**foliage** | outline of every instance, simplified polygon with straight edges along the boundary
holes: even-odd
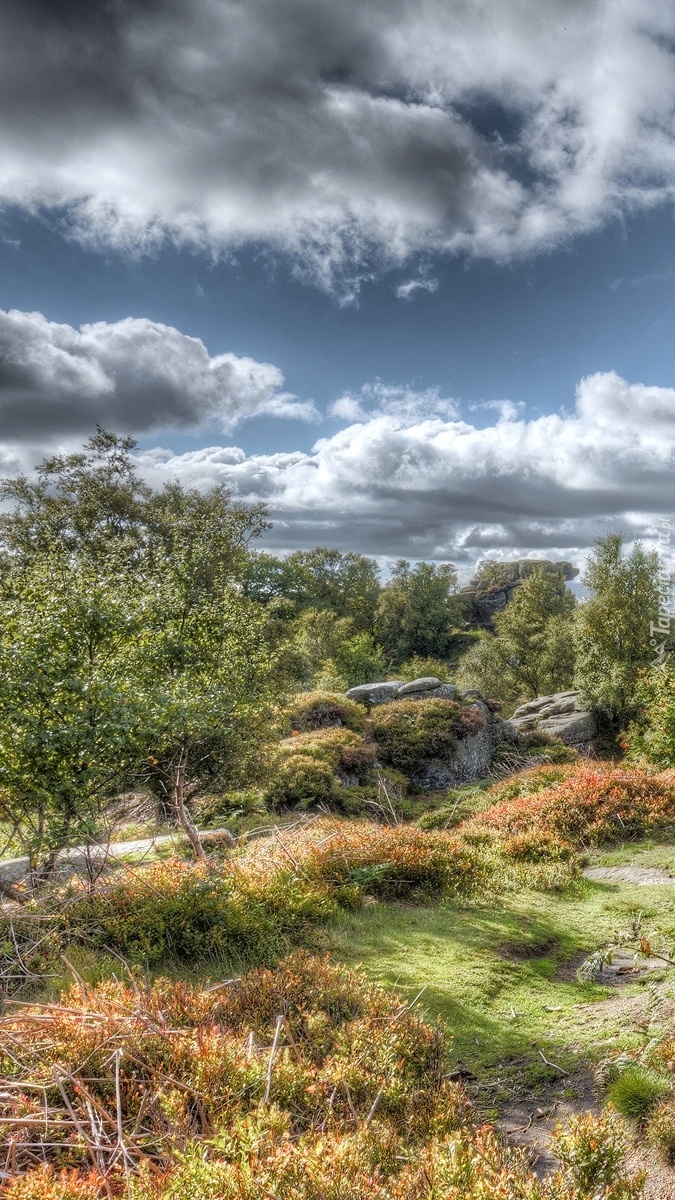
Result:
[[[571,769],[556,768],[566,772],[565,777],[541,790],[536,790],[536,785],[549,768],[533,773],[523,786],[516,780],[503,783],[499,801],[460,830],[469,834],[479,830],[493,831],[501,837],[534,833],[545,834],[577,846],[598,845],[640,836],[675,824],[675,788],[672,783],[651,772],[634,769],[602,769],[581,764]],[[515,798],[509,790],[514,785],[520,788]]]
[[[607,1092],[607,1099],[622,1116],[638,1122],[643,1123],[657,1105],[671,1089],[667,1080],[653,1071],[639,1064],[633,1064],[620,1071],[617,1077],[610,1085]]]
[[[440,657],[447,653],[451,645],[453,628],[461,623],[461,605],[454,594],[457,580],[455,569],[449,564],[434,565],[430,563],[420,562],[413,566],[405,560],[400,560],[394,568],[390,579],[381,592],[375,623],[375,633],[385,652],[394,664],[408,660],[414,655]]]
[[[335,769],[327,759],[308,752],[302,752],[302,747],[298,747],[295,753],[279,756],[273,770],[273,776],[265,794],[268,805],[275,811],[291,808],[296,808],[302,811],[317,805],[332,807],[337,803],[339,786],[335,777]]]
[[[335,906],[324,887],[289,877],[286,869],[265,878],[264,883],[222,863],[189,863],[174,859],[126,875],[110,884],[99,881],[95,889],[73,885],[64,898],[58,924],[65,937],[119,952],[131,961],[151,967],[168,958],[191,962],[197,959],[216,958],[249,963],[273,961],[294,942],[302,941],[311,923],[322,922],[334,912]]]
[[[0,547],[5,566],[0,590],[0,781],[12,827],[16,825],[35,862],[48,851],[48,866],[62,844],[94,834],[100,807],[114,791],[140,779],[156,789],[200,850],[185,804],[203,786],[242,781],[260,758],[260,744],[269,733],[272,699],[284,688],[275,629],[259,607],[242,597],[238,583],[250,539],[265,527],[263,509],[233,506],[226,489],[186,490],[175,482],[154,493],[138,479],[131,455],[134,442],[100,430],[81,453],[44,461],[33,480],[24,477],[2,484],[2,495],[16,506],[0,520]]]
[[[634,722],[624,739],[631,760],[642,761],[646,760],[662,768],[675,767],[675,671],[671,665],[665,664],[641,673],[635,688],[635,701],[640,713],[639,719]]]
[[[374,707],[372,714],[372,730],[384,758],[395,767],[404,771],[416,768],[423,761],[433,759],[448,761],[452,759],[459,739],[477,732],[485,725],[485,718],[480,708],[450,700],[430,699],[426,700],[400,700]]]
[[[479,687],[484,693],[511,704],[517,701],[564,689],[570,685],[574,668],[571,616],[574,606],[574,597],[559,574],[536,567],[514,592],[509,604],[494,617],[494,634],[485,634],[461,661],[458,681],[462,687]]]
[[[412,898],[417,899],[469,894],[487,880],[488,867],[479,852],[444,833],[426,833],[414,827],[377,825],[367,822],[343,822],[319,819],[300,830],[285,834],[268,843],[257,843],[250,852],[250,862],[265,872],[281,869],[291,856],[306,879],[328,885],[339,890],[355,882],[354,872],[387,865],[388,869],[371,888],[374,894],[386,899]]]
[[[382,678],[386,672],[386,661],[382,649],[375,641],[371,634],[363,631],[343,641],[324,668],[325,672],[332,668],[345,683],[345,687],[351,687]]]
[[[441,682],[448,682],[450,673],[447,660],[428,656],[415,655],[398,665],[396,669],[396,678],[410,682],[420,678],[429,677],[439,678]]]
[[[563,1165],[557,1181],[562,1199],[577,1197],[581,1200],[639,1200],[643,1190],[644,1177],[621,1178],[620,1166],[627,1147],[627,1139],[613,1115],[596,1116],[590,1113],[583,1113],[572,1118],[567,1127],[558,1127],[552,1138],[552,1149]],[[561,1190],[566,1184],[569,1190]]]
[[[297,582],[294,598],[301,609],[308,608],[328,610],[335,616],[352,620],[357,629],[372,631],[374,615],[379,595],[379,572],[375,560],[353,552],[345,553],[325,547],[316,547],[309,550],[297,551],[287,556],[283,563],[287,571],[294,572]]]
[[[650,1116],[647,1132],[649,1143],[659,1151],[667,1163],[671,1166],[675,1164],[675,1101],[667,1100],[657,1106]]]
[[[55,551],[91,562],[107,562],[112,552],[117,560],[138,566],[151,562],[156,546],[169,547],[176,504],[186,504],[218,529],[217,555],[212,565],[221,567],[227,561],[232,578],[240,574],[245,562],[248,543],[266,528],[265,509],[260,505],[248,506],[232,504],[227,488],[217,486],[204,493],[183,489],[175,482],[155,493],[139,477],[132,455],[136,444],[133,438],[121,437],[99,428],[78,453],[51,457],[41,463],[32,477],[23,475],[0,482],[0,497],[13,506],[0,515],[0,547],[7,563],[25,565]]]
[[[659,560],[657,552],[647,552],[638,541],[629,552],[624,554],[621,534],[611,534],[598,540],[588,560],[582,582],[590,591],[590,597],[579,606],[575,621],[575,636],[577,659],[574,685],[580,689],[585,703],[601,711],[615,727],[636,716],[638,704],[636,690],[640,670],[649,666],[653,656],[650,640],[650,621],[656,619],[659,606]]]
[[[0,593],[0,816],[15,834],[35,869],[73,838],[84,840],[96,831],[98,817],[104,803],[131,778],[144,746],[146,713],[136,685],[136,662],[147,626],[147,597],[127,574],[99,564],[80,562],[75,568],[57,551],[34,558],[21,572],[16,567]]]
[[[116,982],[70,992],[51,1010],[24,1008],[3,1023],[0,1042],[8,1083],[44,1085],[44,1101],[24,1086],[1,1100],[18,1170],[6,1189],[7,1200],[87,1200],[118,1191],[137,1200],[257,1200],[260,1195],[288,1200],[502,1200],[639,1200],[639,1181],[620,1174],[624,1141],[613,1117],[580,1116],[554,1135],[562,1169],[543,1184],[531,1172],[524,1152],[510,1149],[487,1127],[476,1128],[475,1115],[458,1085],[448,1080],[448,1039],[439,1025],[429,1025],[396,997],[367,984],[363,977],[298,952],[274,969],[255,969],[224,988],[198,988],[160,978],[150,987],[126,987]],[[36,1155],[45,1127],[49,1131],[48,1166],[34,1167]],[[72,1119],[81,1132],[70,1137]]]
[[[365,714],[362,706],[340,694],[317,692],[299,693],[286,713],[291,729],[299,732],[334,727],[343,725],[352,730],[359,732],[363,730],[365,722]]]

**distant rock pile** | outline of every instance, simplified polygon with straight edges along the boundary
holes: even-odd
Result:
[[[578,691],[568,691],[536,698],[518,707],[508,722],[518,734],[533,732],[542,733],[557,738],[567,744],[577,747],[589,747],[598,734],[597,714],[584,708],[580,701]]]
[[[494,616],[506,606],[515,591],[536,567],[559,574],[567,582],[579,575],[579,570],[567,561],[553,562],[549,560],[526,559],[508,562],[490,563],[490,579],[494,582],[486,583],[484,573],[479,573],[458,594],[463,603],[463,614],[466,624],[473,628],[491,628]]]
[[[453,685],[445,683],[435,677],[422,677],[410,682],[400,681],[386,681],[360,685],[353,687],[346,692],[347,698],[370,705],[374,705],[388,703],[396,699],[458,699],[458,691]]]

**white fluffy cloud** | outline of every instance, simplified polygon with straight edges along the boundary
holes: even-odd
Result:
[[[228,353],[211,357],[202,341],[165,325],[145,319],[128,318],[114,323],[97,322],[79,328],[48,321],[41,313],[0,312],[0,427],[5,444],[39,441],[89,434],[97,424],[131,433],[143,433],[165,427],[190,429],[214,422],[227,431],[244,419],[260,414],[311,419],[317,416],[313,406],[283,391],[283,375],[276,366]]]
[[[468,562],[497,547],[502,555],[539,550],[561,557],[577,555],[607,528],[624,528],[631,537],[649,533],[654,515],[672,512],[675,463],[675,389],[630,384],[612,372],[588,376],[578,386],[574,411],[525,420],[507,406],[494,424],[482,429],[460,419],[427,414],[428,395],[416,420],[406,419],[402,411],[349,411],[344,400],[343,416],[360,418],[330,437],[320,439],[310,452],[248,456],[238,448],[213,447],[178,456],[162,450],[142,457],[144,468],[155,481],[175,475],[196,486],[225,481],[241,498],[266,500],[274,520],[273,543],[284,548],[324,542],[380,555],[445,558]]]
[[[675,7],[660,0],[342,0],[125,0],[110,6],[73,0],[7,0],[0,15],[0,199],[23,206],[65,206],[77,235],[126,247],[156,245],[167,236],[220,251],[255,240],[290,253],[300,273],[349,297],[365,274],[421,251],[465,252],[503,258],[551,246],[606,219],[674,198]]]

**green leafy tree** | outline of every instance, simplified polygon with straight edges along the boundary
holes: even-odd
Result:
[[[51,866],[60,847],[94,834],[101,809],[110,796],[130,781],[144,741],[145,716],[135,683],[135,662],[147,620],[147,598],[132,578],[112,566],[105,572],[99,563],[74,565],[56,553],[39,556],[21,572],[16,572],[0,597],[0,819],[29,856],[32,867]]]
[[[331,659],[323,667],[322,673],[325,677],[325,683],[318,681],[317,686],[326,686],[329,679],[333,678],[342,682],[345,689],[361,684],[375,681],[384,677],[387,665],[383,650],[369,633],[362,631],[341,643]]]
[[[133,457],[136,441],[99,429],[79,453],[45,459],[32,478],[25,475],[0,482],[0,498],[12,506],[0,515],[0,559],[6,569],[29,562],[58,548],[61,553],[70,555],[72,561],[107,562],[113,552],[120,568],[132,565],[141,571],[152,565],[153,557],[170,549],[177,515],[190,511],[195,523],[208,527],[207,533],[214,558],[212,569],[221,572],[226,561],[231,577],[239,579],[245,573],[250,542],[268,527],[264,507],[233,504],[228,488],[219,485],[203,492],[172,483],[155,492],[140,479]]]
[[[391,661],[396,664],[417,655],[425,657],[444,657],[451,645],[453,628],[461,622],[461,603],[454,593],[457,581],[455,568],[449,564],[436,565],[428,562],[420,562],[413,566],[404,559],[396,564],[389,581],[381,591],[375,623],[375,635]]]
[[[292,589],[291,596],[303,608],[328,610],[338,617],[351,619],[357,629],[372,631],[374,618],[380,592],[378,567],[375,561],[357,553],[342,553],[335,549],[317,547],[310,550],[297,551],[289,555],[284,561]]]
[[[638,761],[647,761],[661,768],[675,767],[675,667],[671,661],[642,672],[636,686],[635,699],[640,716],[629,728],[625,741],[631,758]]]
[[[240,594],[249,541],[265,526],[264,512],[233,505],[225,488],[214,488],[204,493],[171,484],[155,494],[137,480],[130,454],[134,443],[99,431],[80,454],[46,461],[34,480],[8,481],[2,491],[15,508],[3,516],[0,531],[3,570],[0,585],[0,781],[6,822],[24,839],[34,859],[92,831],[102,807],[117,788],[142,774],[155,783],[192,837],[187,803],[206,781],[241,778],[257,759],[269,724],[273,696],[283,698],[283,673],[278,647],[283,641],[278,620]]]
[[[494,619],[494,634],[485,633],[461,660],[457,681],[464,687],[477,687],[486,694],[509,704],[567,688],[571,685],[574,667],[572,615],[576,601],[561,576],[536,567],[519,587],[508,604]]]
[[[648,551],[637,541],[629,552],[624,552],[622,535],[611,534],[597,541],[587,563],[581,582],[589,589],[590,596],[579,606],[575,622],[576,664],[575,682],[587,703],[604,714],[610,726],[617,728],[637,715],[639,706],[636,690],[640,671],[649,666],[653,658],[653,649],[650,645],[650,622],[656,620],[659,607],[659,583],[660,561],[657,553]]]

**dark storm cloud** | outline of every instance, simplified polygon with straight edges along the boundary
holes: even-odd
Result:
[[[159,452],[142,456],[143,467],[155,481],[174,474],[197,486],[226,481],[241,498],[266,500],[275,524],[269,542],[280,548],[324,543],[390,557],[452,558],[469,563],[496,545],[511,555],[556,546],[560,556],[576,557],[610,526],[639,534],[649,530],[653,514],[672,511],[672,482],[675,469],[675,390],[630,384],[611,371],[587,377],[578,387],[574,412],[527,420],[505,417],[481,429],[447,414],[453,405],[439,400],[447,415],[432,415],[430,394],[419,397],[417,420],[396,411],[391,389],[380,389],[383,403],[331,437],[319,440],[310,453],[247,455],[240,449],[212,447],[177,456]],[[369,404],[378,388],[364,389]],[[414,413],[414,398],[406,394],[409,410]]]
[[[154,245],[166,235],[220,252],[250,240],[288,251],[299,269],[323,286],[352,293],[361,274],[421,250],[461,251],[504,257],[550,245],[619,212],[653,204],[672,195],[675,171],[671,115],[675,92],[675,9],[656,0],[632,0],[609,6],[602,0],[431,0],[422,5],[405,0],[121,0],[99,3],[26,0],[5,4],[0,15],[0,198],[26,205],[66,206],[77,235],[125,247]],[[504,115],[502,136],[479,119],[484,106]]]
[[[147,320],[130,318],[111,324],[101,322],[76,328],[48,321],[40,313],[0,312],[0,427],[5,443],[45,441],[89,433],[97,424],[138,434],[162,427],[191,428],[215,421],[227,430],[242,420],[260,413],[307,418],[315,416],[311,405],[301,403],[282,390],[283,376],[277,367],[228,353],[211,358],[200,339],[186,336],[174,328]]]

